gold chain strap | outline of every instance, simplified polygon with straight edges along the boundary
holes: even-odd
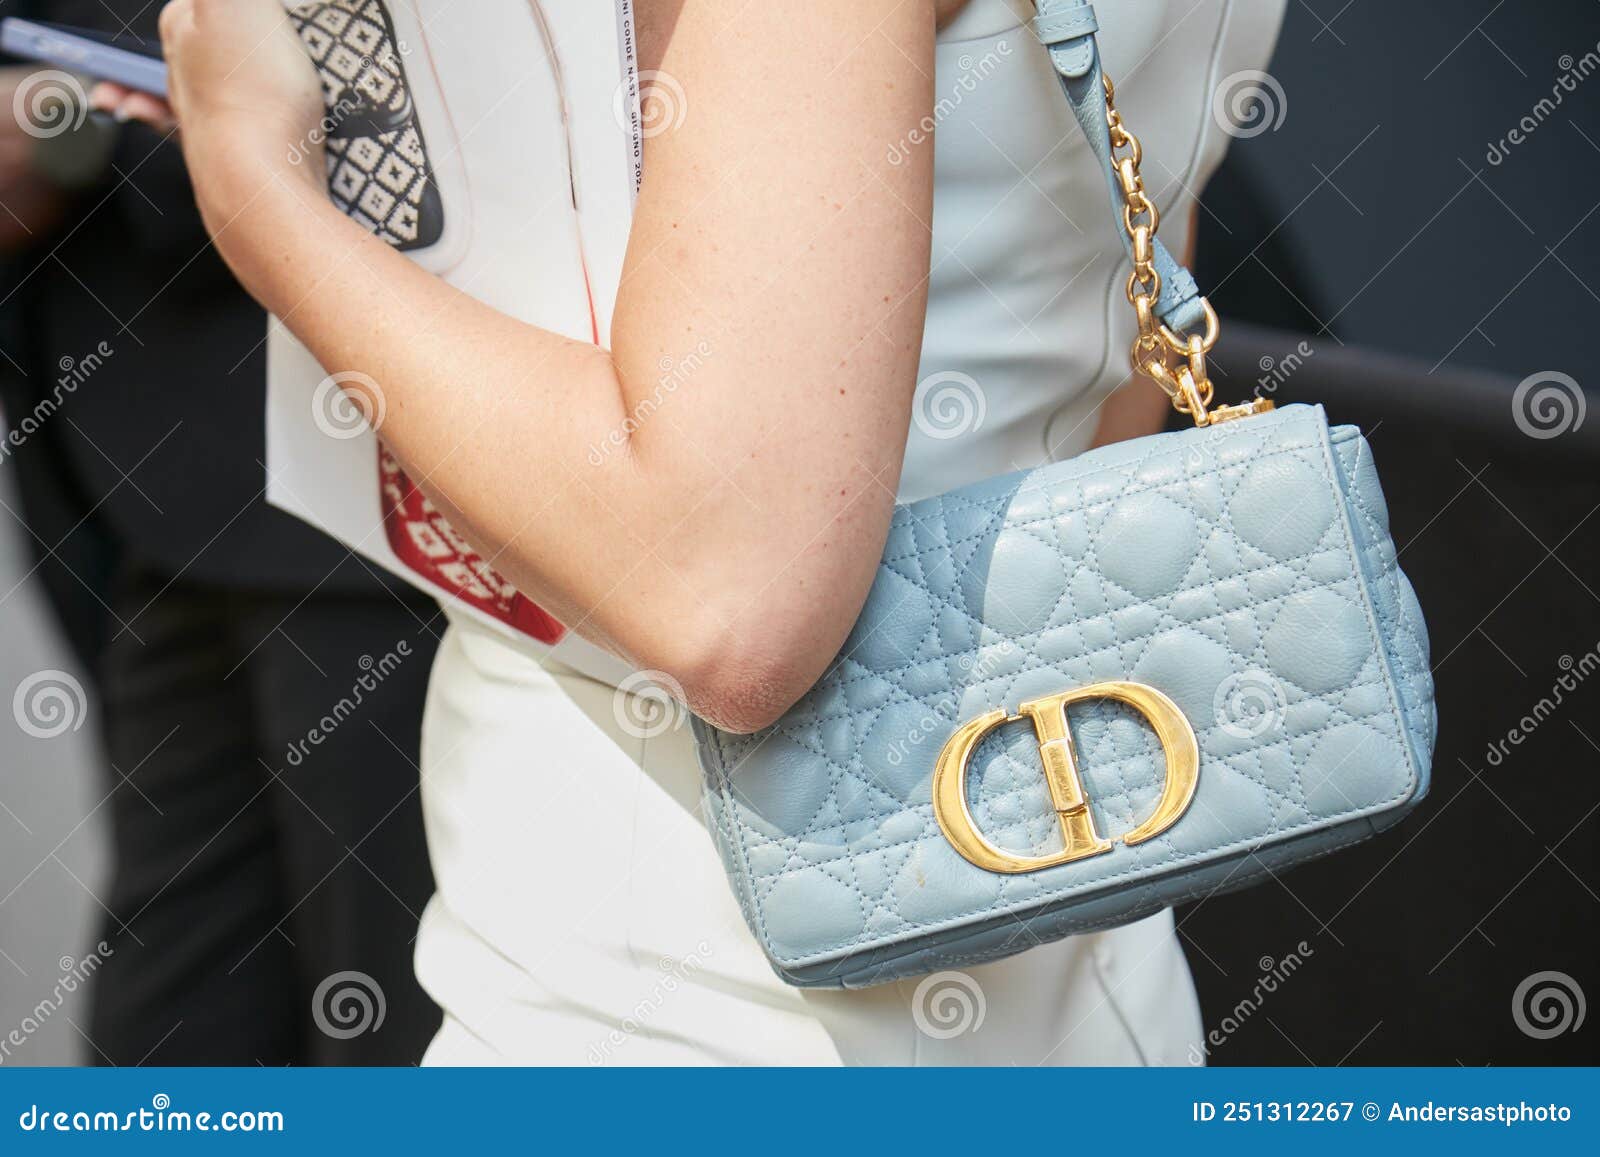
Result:
[[[1207,299],[1200,299],[1205,321],[1205,334],[1179,334],[1160,322],[1155,309],[1161,290],[1161,277],[1154,265],[1154,242],[1161,215],[1145,191],[1140,172],[1142,149],[1138,138],[1124,125],[1114,102],[1114,86],[1109,77],[1103,79],[1113,162],[1124,200],[1122,220],[1131,242],[1133,268],[1126,285],[1126,295],[1136,314],[1139,329],[1129,353],[1133,370],[1153,380],[1166,393],[1177,411],[1191,416],[1199,427],[1270,410],[1274,405],[1268,398],[1210,410],[1215,391],[1207,373],[1206,356],[1219,338],[1219,319]]]

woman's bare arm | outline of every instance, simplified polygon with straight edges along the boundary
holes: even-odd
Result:
[[[275,0],[176,0],[161,18],[177,110],[200,206],[220,251],[248,289],[332,371],[360,370],[383,390],[385,441],[457,526],[522,590],[585,634],[680,682],[694,709],[726,727],[749,730],[773,720],[811,685],[845,638],[875,573],[899,475],[924,321],[932,188],[930,147],[892,165],[887,150],[930,111],[935,0],[810,0],[804,5],[750,4],[745,0],[649,0],[639,6],[645,28],[670,10],[670,35],[657,66],[680,83],[689,103],[681,127],[651,140],[608,353],[517,322],[450,288],[346,219],[326,201],[315,164],[289,165],[286,151],[321,114],[313,76]],[[658,397],[662,365],[694,364],[670,396]]]

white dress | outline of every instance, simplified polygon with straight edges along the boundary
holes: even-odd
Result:
[[[467,619],[453,620],[434,666],[424,726],[422,795],[438,891],[424,913],[415,956],[419,979],[445,1011],[444,1026],[425,1058],[428,1064],[1181,1064],[1199,1059],[1202,1028],[1191,978],[1169,912],[1121,929],[1057,942],[963,971],[849,992],[790,989],[775,977],[743,922],[701,819],[698,767],[687,723],[642,740],[623,727],[632,705],[611,686],[531,657]],[[1132,317],[1121,293],[1126,270],[1104,187],[1042,49],[1025,28],[1030,0],[973,0],[939,38],[932,272],[917,421],[911,431],[900,496],[909,500],[1082,451],[1093,437],[1098,403],[1124,379]],[[1184,253],[1193,200],[1228,141],[1211,114],[1212,94],[1223,77],[1264,63],[1281,16],[1281,0],[1100,1],[1101,45],[1125,119],[1143,139],[1146,186],[1156,192],[1169,248]]]

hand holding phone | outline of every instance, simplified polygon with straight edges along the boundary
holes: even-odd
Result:
[[[308,55],[317,73],[317,88],[307,95],[322,116],[289,151],[296,155],[315,138],[325,147],[328,191],[336,206],[388,243],[406,252],[436,246],[445,231],[443,207],[402,59],[404,53],[386,5],[375,0],[307,0],[286,10],[296,55]],[[168,73],[158,45],[126,37],[113,38],[88,30],[8,18],[0,21],[0,49],[82,73],[100,80],[90,97],[90,106],[167,131],[176,126],[167,102]],[[233,104],[249,104],[250,70],[221,61],[212,37],[203,56],[185,55],[183,27],[172,51],[185,70],[180,79],[191,81],[196,68],[217,70],[201,90],[229,91]],[[270,38],[260,29],[250,31],[235,20],[227,29],[241,39],[238,51],[254,68],[272,74]],[[281,33],[283,11],[276,0],[257,0],[256,7],[245,5],[239,19],[254,17]],[[276,113],[283,108],[281,94],[262,101]],[[263,115],[258,124],[269,125],[276,118]]]

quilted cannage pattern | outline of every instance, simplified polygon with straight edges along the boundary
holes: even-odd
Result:
[[[1237,874],[1243,853],[1259,850],[1277,866],[1356,840],[1395,818],[1425,790],[1434,729],[1426,637],[1415,598],[1398,568],[1369,447],[1351,427],[1329,431],[1320,408],[1293,406],[1256,418],[1108,447],[1074,460],[947,494],[898,510],[867,607],[833,668],[807,697],[769,730],[737,737],[699,725],[716,838],[748,920],[774,962],[792,974],[928,944],[921,967],[880,967],[875,979],[1006,954],[1034,943],[1032,936],[984,937],[997,917],[1047,917],[1045,937],[1139,915]],[[1195,803],[1169,831],[1145,844],[1025,875],[989,874],[960,858],[938,829],[929,795],[933,760],[957,723],[1040,694],[1118,678],[1157,686],[1181,707],[1200,739],[1201,767]],[[1140,715],[1116,703],[1084,703],[1068,713],[1098,830],[1114,837],[1149,815],[1164,781],[1162,750]],[[1000,847],[1039,855],[1061,845],[1031,728],[1014,723],[980,744],[969,777],[969,802],[981,830]]]

